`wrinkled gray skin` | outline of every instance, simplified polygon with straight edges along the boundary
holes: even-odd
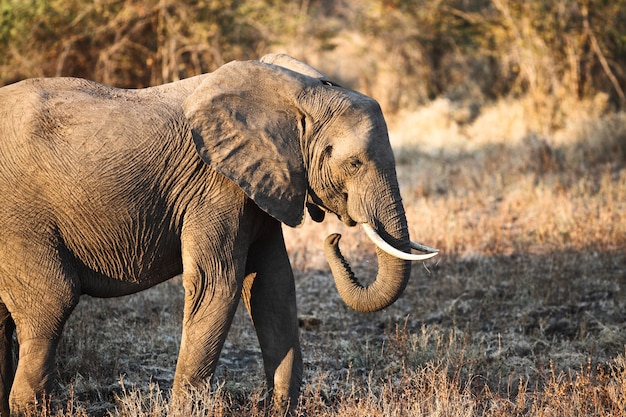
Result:
[[[323,74],[291,58],[276,55],[265,58],[270,64],[254,61],[229,63],[212,73],[148,89],[122,90],[79,79],[64,78],[27,80],[0,89],[0,352],[0,415],[6,416],[30,406],[35,398],[49,390],[53,372],[55,350],[65,322],[83,293],[96,297],[114,297],[141,291],[182,273],[185,296],[182,339],[173,388],[175,398],[186,384],[199,385],[211,377],[241,295],[250,312],[262,350],[268,387],[278,408],[296,404],[302,372],[293,275],[283,241],[281,222],[293,227],[302,223],[305,205],[316,222],[327,212],[335,213],[346,225],[368,222],[393,246],[409,253],[408,231],[396,178],[394,162],[382,113],[374,100],[323,80]],[[326,253],[340,293],[348,305],[360,311],[376,311],[394,302],[406,286],[411,264],[379,252],[379,271],[376,281],[366,289],[360,285],[339,253],[337,234],[326,241]],[[11,336],[17,328],[19,361],[16,372],[12,369]]]

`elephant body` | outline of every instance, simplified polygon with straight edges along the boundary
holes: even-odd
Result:
[[[219,212],[221,202],[227,209],[243,199],[243,193],[196,157],[190,131],[182,112],[182,96],[176,84],[148,90],[117,90],[79,79],[58,78],[46,80],[28,80],[3,89],[0,113],[11,123],[0,127],[0,159],[5,162],[0,174],[0,192],[7,197],[0,209],[2,270],[16,269],[25,272],[48,267],[31,264],[54,258],[73,269],[77,277],[72,284],[75,293],[103,297],[126,295],[152,286],[182,272],[181,241],[183,223],[199,221],[190,219],[199,205],[205,205],[203,216]],[[231,187],[233,192],[214,197],[213,204],[203,187],[219,183],[220,188]],[[32,250],[24,251],[35,241],[45,242],[40,249],[46,253],[34,257]],[[17,214],[27,217],[19,222],[10,220]],[[198,85],[201,77],[186,82]],[[233,197],[233,202],[224,201],[224,196]],[[20,114],[20,119],[9,116],[16,113]],[[121,112],[133,118],[120,117]],[[6,287],[15,287],[8,281]]]
[[[296,404],[303,367],[298,338],[295,289],[280,223],[295,226],[303,221],[305,203],[313,216],[321,221],[325,212],[335,212],[346,224],[370,223],[396,248],[408,252],[409,240],[382,115],[378,114],[372,100],[319,80],[324,75],[289,57],[278,63],[234,62],[215,72],[148,89],[122,90],[75,78],[31,79],[0,89],[0,417],[29,407],[36,397],[48,391],[53,373],[54,351],[67,318],[82,294],[106,298],[143,290],[182,273],[185,292],[182,342],[174,381],[175,396],[186,385],[199,385],[211,376],[241,294],[249,310],[260,342],[269,390],[278,409]],[[339,113],[364,112],[368,117],[364,131],[353,132],[365,137],[361,160],[353,159],[342,168],[346,174],[328,163],[331,153],[341,154],[341,146],[321,142],[321,136],[346,136],[345,129],[333,128],[337,96],[351,105]],[[384,208],[365,210],[355,208],[367,198],[378,198],[358,192],[343,177],[368,162],[366,156],[377,159],[370,164],[383,172]],[[384,273],[400,275],[381,300],[360,309],[377,310],[394,301],[407,283],[410,264],[405,261],[383,262],[392,270]],[[345,266],[332,266],[335,276],[345,274],[347,284],[364,290]],[[16,328],[20,353],[17,370],[12,369],[11,339]],[[368,143],[372,132],[385,129],[380,145]],[[327,251],[336,248],[335,265],[344,265],[335,242],[327,244]],[[330,91],[329,103],[312,91]],[[383,218],[386,211],[395,218],[392,225]],[[294,63],[295,72],[282,67]],[[346,122],[363,121],[364,115]]]

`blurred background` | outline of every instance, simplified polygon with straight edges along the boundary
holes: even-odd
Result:
[[[426,104],[438,98],[447,98],[464,109],[456,116],[466,122],[477,116],[483,104],[505,98],[526,98],[529,110],[534,109],[539,129],[559,127],[570,107],[590,99],[596,112],[621,109],[625,102],[626,72],[626,1],[572,0],[296,0],[0,0],[0,86],[28,77],[78,76],[120,87],[142,87],[169,82],[210,71],[233,59],[257,59],[269,52],[286,52],[319,68],[340,82],[375,98],[389,115]]]

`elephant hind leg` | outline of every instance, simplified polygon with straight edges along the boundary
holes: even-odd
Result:
[[[13,363],[13,336],[15,329],[15,324],[4,303],[0,299],[0,416],[9,416],[9,395],[13,381],[14,374]]]

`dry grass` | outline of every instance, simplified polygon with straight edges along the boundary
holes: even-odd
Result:
[[[306,376],[299,411],[309,416],[609,416],[624,415],[626,406],[626,114],[575,113],[557,132],[536,133],[525,120],[528,115],[521,103],[492,106],[467,119],[448,103],[440,102],[419,112],[392,121],[392,140],[398,156],[401,186],[414,240],[438,247],[443,251],[434,261],[416,265],[404,297],[383,312],[365,315],[350,311],[339,299],[322,255],[322,239],[333,230],[344,233],[343,248],[359,276],[371,277],[377,268],[372,248],[358,229],[347,229],[334,220],[285,231],[296,275]],[[83,300],[69,322],[59,352],[59,388],[48,415],[164,416],[168,415],[263,416],[263,371],[255,333],[243,308],[238,312],[222,355],[214,386],[190,394],[188,403],[168,405],[179,339],[183,295],[177,280],[142,293],[115,300]]]

